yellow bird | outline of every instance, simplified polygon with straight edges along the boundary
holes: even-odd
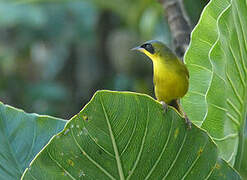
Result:
[[[139,51],[143,53],[151,59],[153,63],[153,73],[154,75],[153,80],[155,92],[155,95],[158,101],[160,101],[165,110],[168,105],[172,106],[184,117],[189,128],[191,128],[191,123],[182,108],[178,100],[183,97],[187,93],[189,85],[189,73],[187,68],[183,62],[163,43],[155,40],[152,40],[132,49]]]

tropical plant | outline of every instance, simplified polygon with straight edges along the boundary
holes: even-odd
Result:
[[[189,131],[186,127],[183,118],[175,112],[173,108],[169,108],[167,112],[163,111],[161,104],[148,95],[129,92],[101,91],[96,92],[90,102],[77,114],[68,121],[47,116],[42,116],[35,114],[29,114],[4,104],[0,103],[0,137],[1,141],[0,148],[0,179],[122,179],[241,179],[238,172],[242,172],[242,178],[246,178],[246,148],[244,144],[247,138],[244,134],[247,107],[247,20],[247,0],[212,0],[205,8],[197,25],[193,31],[190,45],[185,56],[185,60],[190,72],[190,87],[189,91],[182,101],[185,111],[194,124]]]

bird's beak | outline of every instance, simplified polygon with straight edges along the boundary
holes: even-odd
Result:
[[[145,49],[139,46],[138,46],[133,48],[130,50],[135,51],[141,51],[141,52]]]

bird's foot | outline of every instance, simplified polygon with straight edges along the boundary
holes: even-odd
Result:
[[[166,112],[168,108],[168,106],[164,101],[160,101],[160,103],[161,103],[164,110],[164,112]]]
[[[188,128],[190,130],[192,126],[192,124],[190,120],[189,119],[185,113],[185,117],[183,118],[185,118],[185,122],[187,126],[187,130]]]

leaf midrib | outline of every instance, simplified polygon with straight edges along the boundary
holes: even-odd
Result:
[[[108,127],[108,128],[110,135],[114,151],[116,160],[117,161],[117,165],[119,174],[120,180],[124,180],[125,179],[124,176],[121,160],[119,154],[118,148],[116,142],[115,137],[113,133],[111,125],[109,119],[108,115],[106,111],[102,100],[100,96],[100,101],[105,117]]]

